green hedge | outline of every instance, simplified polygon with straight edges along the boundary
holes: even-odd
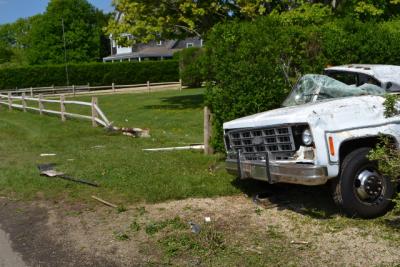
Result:
[[[164,61],[134,62],[102,63],[74,64],[68,65],[70,85],[81,85],[89,83],[92,85],[111,85],[113,82],[117,84],[135,84],[144,83],[148,81],[155,82],[167,82],[179,80],[179,65],[178,61],[172,60],[166,60]],[[65,65],[47,65],[45,66],[32,66],[16,68],[8,68],[0,69],[0,89],[35,87],[56,85],[55,86],[66,85]]]
[[[218,25],[212,29],[207,40],[206,64],[210,81],[206,93],[206,103],[211,109],[214,114],[213,146],[218,150],[223,150],[222,123],[240,117],[271,109],[278,108],[290,90],[290,84],[294,83],[299,76],[306,73],[322,73],[324,67],[328,65],[337,65],[353,63],[394,64],[400,65],[400,50],[398,46],[400,38],[400,20],[377,23],[362,23],[344,19],[326,22],[325,24],[305,26],[284,24],[276,18],[265,17],[252,22],[235,22]]]
[[[186,48],[179,52],[179,62],[180,76],[182,80],[183,85],[191,87],[200,87],[203,81],[205,81],[205,73],[206,67],[204,64],[204,48],[190,47],[192,48]]]

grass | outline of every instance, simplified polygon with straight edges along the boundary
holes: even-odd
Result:
[[[126,126],[144,128],[150,128],[151,138],[136,139],[118,134],[110,134],[100,127],[94,129],[89,121],[70,120],[65,123],[55,116],[40,116],[36,113],[24,113],[20,111],[9,111],[3,106],[0,111],[0,194],[22,199],[32,199],[36,198],[78,200],[88,199],[94,194],[116,202],[126,204],[143,201],[154,202],[191,197],[206,197],[231,194],[239,191],[232,183],[233,177],[226,174],[220,156],[204,156],[200,151],[142,152],[143,148],[187,145],[193,143],[202,143],[202,115],[203,89],[192,89],[181,92],[169,91],[153,93],[99,96],[99,105],[108,118],[117,126]],[[57,164],[57,169],[71,176],[89,180],[102,184],[98,189],[54,178],[40,177],[36,165],[50,162]],[[67,106],[68,111],[90,114],[89,109]],[[40,157],[40,153],[56,153],[56,157]],[[90,101],[90,97],[78,97],[79,100]],[[216,170],[211,172],[209,166],[217,166]]]

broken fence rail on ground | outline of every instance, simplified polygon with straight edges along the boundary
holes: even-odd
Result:
[[[152,83],[149,81],[143,84],[125,85],[118,85],[114,83],[110,85],[102,86],[90,86],[90,84],[84,85],[61,86],[41,87],[35,87],[16,89],[5,90],[1,90],[0,93],[4,93],[6,94],[10,93],[13,95],[21,95],[24,93],[31,96],[42,94],[76,94],[82,92],[106,91],[115,92],[120,91],[125,89],[130,90],[137,88],[137,92],[150,92],[153,90],[155,91],[162,86],[171,86],[176,85],[178,90],[182,90],[183,86],[182,83],[182,79],[177,82],[170,82]]]
[[[12,96],[11,91],[6,95],[0,93],[0,105],[8,106],[9,110],[11,110],[14,108],[23,110],[25,112],[29,110],[34,111],[38,111],[41,116],[44,113],[50,114],[59,115],[62,121],[66,121],[66,117],[81,119],[91,120],[94,127],[95,127],[99,124],[105,127],[109,127],[112,125],[107,118],[101,110],[98,105],[97,97],[92,97],[91,103],[87,102],[66,100],[64,95],[60,95],[60,100],[48,99],[44,99],[42,94],[38,98],[30,97],[26,97],[25,92],[20,96]],[[91,108],[91,116],[72,113],[66,111],[66,104],[71,105],[75,105],[86,106]],[[44,103],[59,103],[60,111],[45,109]],[[27,101],[32,101],[38,103],[38,107],[32,107],[27,105]],[[14,103],[14,99],[20,101],[20,104]]]

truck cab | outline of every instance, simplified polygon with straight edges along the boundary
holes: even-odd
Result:
[[[385,213],[390,206],[395,187],[391,179],[380,174],[376,163],[367,158],[368,153],[378,142],[381,135],[388,136],[397,147],[400,140],[400,116],[385,118],[383,105],[385,93],[398,89],[400,74],[400,67],[377,65],[351,65],[324,69],[326,75],[308,74],[299,79],[281,108],[252,115],[224,123],[225,144],[227,152],[226,168],[231,173],[238,175],[240,179],[257,179],[271,183],[288,183],[308,185],[320,185],[328,182],[332,184],[334,200],[347,215],[368,218],[379,216]],[[397,74],[391,73],[394,69],[398,70]]]

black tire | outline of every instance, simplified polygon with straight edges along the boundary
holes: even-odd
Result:
[[[389,177],[383,176],[378,172],[377,163],[369,160],[367,156],[371,148],[365,147],[354,150],[345,157],[341,166],[340,176],[332,181],[333,197],[335,201],[346,215],[351,217],[372,218],[380,216],[386,213],[391,206],[392,200],[395,190],[395,186]]]

